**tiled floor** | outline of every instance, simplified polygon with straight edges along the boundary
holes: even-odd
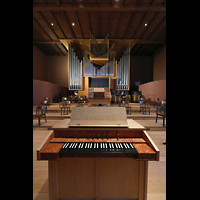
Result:
[[[147,200],[166,200],[166,145],[163,145],[162,141],[165,141],[166,137],[166,131],[147,131],[150,136],[159,149],[160,151],[160,160],[158,161],[149,161],[148,174],[148,187]],[[48,181],[48,162],[46,161],[37,161],[36,152],[37,149],[44,140],[50,131],[44,128],[38,128],[34,127],[33,130],[33,200],[49,200],[49,195],[48,190],[49,192]]]

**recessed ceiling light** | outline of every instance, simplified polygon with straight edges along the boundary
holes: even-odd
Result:
[[[75,26],[75,23],[72,23],[72,26]]]
[[[55,24],[51,23],[52,26]]]
[[[147,24],[144,25],[147,26]]]

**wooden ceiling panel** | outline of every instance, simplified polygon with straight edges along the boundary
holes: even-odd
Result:
[[[53,13],[54,12],[48,11],[44,12],[43,11],[43,15],[46,19],[48,23],[48,26],[51,26],[52,31],[53,31],[57,38],[55,39],[60,38],[65,38],[65,37],[62,31],[58,22]]]
[[[137,32],[139,28],[140,24],[142,21],[142,20],[145,16],[145,12],[135,12],[133,24],[132,22],[131,27],[131,31],[130,29],[129,34],[131,34],[131,37],[129,38],[137,38],[135,35]]]
[[[33,27],[35,30],[36,33],[37,31],[37,35],[41,35],[35,40],[39,40],[40,42],[41,37],[45,40],[43,41],[47,40],[47,41],[51,39],[51,38],[48,34],[44,29],[42,25],[38,22],[38,19],[37,21],[33,15]],[[35,34],[34,36],[36,37]]]
[[[34,12],[33,14],[34,18],[38,21],[41,26],[52,40],[57,40],[58,38],[53,30],[51,26],[48,22],[43,13],[39,11],[40,12]]]
[[[62,32],[63,36],[58,39],[63,38],[72,38],[72,34],[70,32],[70,28],[68,23],[63,13],[64,12],[60,12],[56,11],[52,13],[54,17],[55,18],[57,23],[56,24],[58,25]]]
[[[122,12],[121,15],[120,20],[118,24],[118,29],[117,27],[118,31],[116,33],[115,38],[119,38],[123,39],[124,37],[124,35],[126,31],[127,29],[128,31],[127,27],[128,29],[129,21],[130,21],[132,16],[132,12]]]
[[[157,38],[156,38],[163,30],[164,29],[166,28],[166,17],[162,18],[161,20],[154,31],[152,32],[148,38],[148,40],[157,40]]]
[[[148,24],[155,14],[154,12],[145,12],[141,19],[140,20],[139,24],[134,34],[134,37],[137,38],[141,38],[141,36],[147,29],[148,31]],[[147,26],[144,25],[147,24]]]
[[[110,27],[109,33],[110,31],[109,38],[115,38],[116,34],[119,30],[118,29],[119,26],[118,25],[120,20],[121,14],[121,12],[116,12],[112,13],[114,17],[114,18]]]
[[[101,12],[99,13],[100,15],[100,23],[102,24],[101,29],[101,34],[100,34],[102,39],[103,38],[109,33],[109,23],[110,13],[108,12]]]
[[[165,17],[165,13],[161,12],[155,12],[155,14],[153,18],[150,23],[149,23],[147,27],[147,31],[145,31],[141,37],[142,40],[146,40],[151,33],[153,33],[153,31],[155,31],[160,22]]]
[[[79,19],[79,23],[81,27],[82,31],[83,38],[88,38],[90,37],[89,33],[90,27],[88,17],[88,13],[86,12],[81,11],[77,12],[77,14]]]
[[[91,27],[91,33],[93,34],[95,38],[101,38],[101,28],[102,24],[100,24],[100,15],[102,15],[98,12],[94,11],[94,12],[92,11],[90,12],[89,12]]]
[[[96,39],[102,39],[109,33],[110,44],[116,41],[116,45],[113,50],[116,54],[116,59],[118,59],[122,51],[125,47],[124,46],[126,39],[137,40],[139,43],[132,45],[132,55],[152,55],[154,50],[165,44],[166,40],[166,0],[121,0],[117,1],[113,0],[39,0],[33,0],[33,43],[47,55],[66,55],[67,51],[60,41],[60,39],[90,39],[90,30]],[[85,52],[81,42],[77,40],[76,51],[79,51],[79,58]],[[116,39],[120,39],[122,41],[117,41]],[[75,22],[75,26],[71,25]],[[147,22],[147,26],[143,25]]]
[[[70,28],[74,34],[74,37],[77,38],[82,38],[82,34],[80,30],[80,27],[77,16],[75,15],[77,15],[76,12],[72,11],[68,11],[70,12],[65,12],[66,17],[67,17]],[[75,24],[73,27],[73,23]]]

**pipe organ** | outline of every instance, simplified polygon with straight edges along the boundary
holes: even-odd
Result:
[[[69,47],[68,50],[69,48],[68,54],[69,70],[69,83],[70,87],[69,89],[75,89],[79,90],[77,89],[82,89],[82,62],[78,60],[78,56],[77,58],[76,54],[71,46],[71,42],[68,46]]]
[[[117,88],[115,88],[119,90],[121,89],[125,90],[129,90],[129,82],[130,66],[130,58],[129,47],[128,45],[122,57],[118,63],[117,66]]]
[[[83,87],[82,83],[84,82],[83,79],[85,77],[94,77],[92,76],[99,77],[114,77],[115,75],[115,69],[116,71],[116,89],[119,90],[129,90],[130,74],[130,45],[127,46],[122,57],[116,65],[116,70],[114,64],[114,60],[106,61],[105,62],[104,66],[103,66],[99,68],[92,62],[92,64],[85,54],[84,57],[83,62],[79,60],[75,52],[72,47],[72,43],[68,43],[68,54],[69,76],[69,89],[72,90],[83,90],[84,87]],[[84,73],[83,71],[82,66],[82,62],[84,66]]]

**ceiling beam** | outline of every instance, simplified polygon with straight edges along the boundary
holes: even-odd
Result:
[[[143,40],[141,40],[137,43],[140,44],[166,44],[166,41],[158,41],[152,40],[154,41]]]
[[[115,11],[159,11],[164,12],[166,11],[166,7],[164,6],[129,6],[131,5],[125,6],[119,6],[115,4],[116,5],[108,6],[87,6],[83,5],[79,6],[71,6],[67,5],[57,6],[50,6],[46,5],[44,6],[40,6],[34,5],[33,7],[33,11],[110,11],[108,12]]]
[[[130,42],[137,41],[137,44],[166,44],[166,41],[150,41],[135,39],[115,39],[109,38],[109,40],[114,42],[115,41]],[[62,39],[54,41],[33,41],[34,44],[56,44],[63,43],[59,40],[64,40],[77,41],[81,40],[82,41],[86,41],[90,40],[90,38],[80,39],[69,38],[67,39]]]
[[[59,41],[33,41],[33,44],[58,44],[62,42]]]

